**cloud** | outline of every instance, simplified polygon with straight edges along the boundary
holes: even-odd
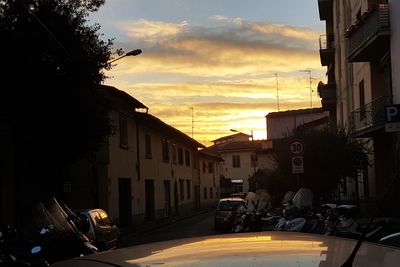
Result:
[[[318,46],[318,38],[321,33],[310,29],[258,22],[246,21],[239,18],[229,18],[222,15],[211,16],[208,25],[194,25],[187,21],[176,23],[152,21],[142,19],[122,22],[118,25],[126,34],[128,41],[120,44],[125,48],[140,47],[144,51],[140,56],[123,58],[107,75],[118,77],[107,82],[129,93],[150,107],[150,112],[167,123],[190,135],[191,131],[191,111],[190,107],[194,107],[195,136],[199,141],[215,139],[229,133],[229,129],[233,128],[246,132],[252,130],[265,139],[266,128],[265,123],[265,115],[277,109],[277,87],[275,73],[279,73],[279,88],[280,110],[285,110],[309,107],[309,76],[298,71],[302,69],[311,69],[313,78],[323,80],[325,75],[319,61]],[[312,83],[314,106],[320,105],[316,90],[317,82],[313,79]]]

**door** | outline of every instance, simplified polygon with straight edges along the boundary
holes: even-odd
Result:
[[[119,178],[118,189],[119,187],[119,220],[120,226],[130,226],[132,223],[132,204],[131,183],[131,179],[129,178]]]
[[[171,194],[170,181],[168,180],[164,180],[164,187],[165,205],[165,211],[167,216],[170,216],[171,214]]]
[[[154,181],[149,179],[146,179],[145,182],[145,196],[146,204],[145,202],[146,210],[146,220],[153,220],[155,217],[155,208],[154,189]]]

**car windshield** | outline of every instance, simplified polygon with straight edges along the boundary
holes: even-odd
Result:
[[[232,211],[233,209],[244,205],[244,202],[240,201],[221,201],[219,204],[217,209],[220,211]]]

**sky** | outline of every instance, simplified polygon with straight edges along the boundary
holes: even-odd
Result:
[[[210,141],[233,133],[229,130],[233,129],[249,134],[254,132],[254,139],[266,139],[266,121],[265,117],[268,113],[278,111],[278,97],[279,99],[279,111],[304,108],[310,108],[310,75],[311,73],[312,107],[321,106],[316,88],[319,81],[326,81],[325,69],[321,66],[319,56],[319,36],[324,33],[324,23],[319,20],[317,0],[157,0],[106,0],[105,5],[89,17],[89,24],[99,23],[101,27],[100,31],[105,39],[114,38],[114,49],[122,48],[126,52],[138,48],[143,50],[142,54],[132,57],[126,57],[115,62],[112,69],[105,74],[110,77],[104,83],[125,91],[149,107],[149,113],[187,134],[205,145],[209,145]]]

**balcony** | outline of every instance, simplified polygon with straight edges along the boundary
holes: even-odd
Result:
[[[373,135],[376,131],[384,129],[385,119],[385,112],[384,107],[387,105],[392,104],[392,98],[389,96],[381,96],[373,101],[351,112],[350,122],[351,130],[350,128],[352,137],[369,137]]]
[[[332,18],[333,11],[333,7],[332,0],[318,0],[318,5],[320,18],[321,22],[323,20],[328,20],[331,16]]]
[[[336,85],[335,83],[331,83],[325,84],[321,82],[318,85],[318,93],[321,98],[322,107],[324,111],[328,111],[334,108],[336,108]]]
[[[334,36],[333,34],[330,34],[326,35],[321,35],[319,38],[320,51],[319,49],[321,64],[323,66],[328,66],[334,61],[335,51],[333,46],[334,40]]]
[[[390,31],[389,8],[389,4],[379,4],[374,9],[367,12],[362,15],[357,24],[350,27],[346,35],[348,39],[348,57],[349,62],[364,62],[379,61],[387,52],[390,48]]]

